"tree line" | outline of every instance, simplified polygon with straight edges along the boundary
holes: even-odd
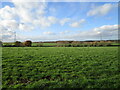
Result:
[[[58,41],[54,42],[56,44],[54,45],[48,45],[51,47],[87,47],[87,46],[91,47],[94,46],[92,47],[101,46],[111,46],[113,42],[111,41]],[[28,40],[24,42],[17,41],[11,44],[10,43],[4,44],[1,43],[3,42],[0,42],[1,44],[1,46],[6,47],[33,47],[31,46],[38,47],[45,47],[44,42],[33,42],[29,40]],[[32,45],[33,44],[35,45]]]
[[[28,40],[24,42],[17,41],[13,43],[6,43],[5,46],[2,42],[1,44],[3,44],[0,46],[7,47],[31,47],[32,45],[32,41]]]

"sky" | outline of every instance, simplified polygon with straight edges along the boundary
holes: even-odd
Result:
[[[10,2],[1,2],[0,9],[0,32],[1,30],[0,36],[2,36],[2,41],[7,42],[13,42],[15,37],[15,31],[16,33],[16,40],[19,41],[31,40],[34,41],[47,41],[68,40],[82,41],[87,40],[109,40],[118,39],[118,3],[116,2],[16,2],[13,0]]]

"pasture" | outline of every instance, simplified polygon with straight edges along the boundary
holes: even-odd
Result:
[[[57,43],[32,43],[32,46],[53,46],[57,45]]]
[[[119,88],[120,84],[120,75],[118,72],[118,47],[3,47],[2,50],[2,66],[3,88],[45,88],[43,89],[50,88]]]

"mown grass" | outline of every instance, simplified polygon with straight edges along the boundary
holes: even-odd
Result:
[[[3,47],[2,60],[3,88],[45,88],[43,89],[50,88],[119,88],[120,84],[119,85],[120,79],[120,75],[118,72],[118,47]]]

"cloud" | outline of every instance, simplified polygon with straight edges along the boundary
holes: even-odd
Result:
[[[118,30],[118,25],[103,25],[103,26],[95,28],[94,27],[94,31],[113,31]]]
[[[30,31],[34,29],[34,27],[32,26],[21,23],[20,25],[19,23],[19,29],[25,31]]]
[[[113,39],[117,39],[118,37],[118,25],[105,25],[98,27],[94,28],[91,30],[84,31],[80,31],[77,33],[73,35],[67,37],[72,38],[79,40],[79,39],[84,40],[88,40],[89,39],[93,40],[97,39],[101,39],[101,35],[102,37],[102,39],[111,39],[109,38]]]
[[[114,6],[115,8],[115,5],[111,4],[106,4],[99,6],[95,7],[89,11],[88,10],[87,16],[91,16],[100,15],[105,15],[109,13]]]
[[[15,8],[16,8],[18,12],[15,12],[19,14],[18,15],[20,19],[20,20],[24,22],[25,20],[25,22],[29,22],[35,19],[36,19],[40,18],[38,17],[44,15],[46,13],[45,10],[47,6],[48,5],[44,2],[13,2],[15,6]]]
[[[70,18],[65,18],[61,20],[60,19],[60,23],[63,27],[63,25],[71,20]]]
[[[27,30],[29,25],[36,27],[34,26],[38,27],[37,26],[43,27],[47,27],[51,26],[51,25],[56,23],[56,18],[52,16],[45,16],[46,10],[45,10],[47,6],[47,3],[43,2],[16,2],[16,0],[13,0],[14,7],[6,6],[0,9],[0,18],[2,22],[4,21],[9,22],[9,20],[13,20],[17,22],[19,25],[18,24],[18,29],[23,30],[23,26],[25,31],[26,30]],[[24,26],[23,24],[24,22]]]
[[[57,18],[52,16],[49,16],[48,18],[48,22],[52,23],[50,24],[55,24],[57,22]]]
[[[18,25],[18,23],[14,20],[4,20],[0,21],[0,26],[1,28],[0,28],[2,31],[2,28],[8,28],[6,29],[12,30],[17,29]]]
[[[43,32],[43,34],[48,35],[55,35],[55,33],[48,31],[47,32]]]
[[[52,16],[44,17],[46,16],[41,16],[41,18],[40,16],[38,20],[34,19],[36,20],[33,20],[33,22],[35,26],[39,26],[40,28],[43,27],[44,28],[45,27],[49,27],[57,22],[57,18]]]
[[[3,31],[0,33],[0,40],[7,41],[13,41],[14,39],[13,40],[14,36],[14,32],[13,32],[9,30],[6,30],[5,28],[1,30]]]
[[[43,40],[41,41],[50,40],[83,40],[81,41],[86,40],[101,40],[101,36],[102,38],[102,40],[114,39],[118,39],[118,26],[117,24],[115,25],[105,25],[91,29],[92,30],[80,31],[76,31],[66,30],[62,32],[57,33],[49,31],[43,32],[43,34],[35,36],[36,35],[32,36],[26,35],[25,36],[23,35],[17,34],[17,40],[22,40],[22,41],[30,39],[30,40],[34,41],[38,41]],[[6,42],[6,40],[10,41],[9,40],[13,41],[14,39],[14,33],[10,31],[6,30],[4,30],[3,38]]]
[[[33,41],[39,41],[54,40],[82,40],[80,41],[87,40],[101,40],[101,36],[102,34],[102,38],[103,40],[114,39],[118,39],[118,25],[102,25],[104,26],[97,27],[90,30],[84,31],[77,31],[75,32],[74,30],[75,33],[72,32],[74,31],[66,30],[64,32],[56,33],[49,31],[45,32],[44,31],[42,35],[34,36],[29,36],[17,35],[18,39],[23,41],[29,39]],[[13,40],[12,37],[11,40]],[[101,33],[98,33],[99,32]],[[7,41],[7,38],[6,39]]]
[[[80,21],[77,21],[70,24],[71,27],[80,27],[85,21],[85,19],[81,19]]]
[[[4,19],[9,20],[13,19],[17,16],[15,8],[12,8],[8,6],[4,6],[6,7],[0,9],[0,19]]]
[[[70,33],[72,31],[68,30],[64,30],[66,31],[60,32],[60,34],[64,34],[62,35]]]

